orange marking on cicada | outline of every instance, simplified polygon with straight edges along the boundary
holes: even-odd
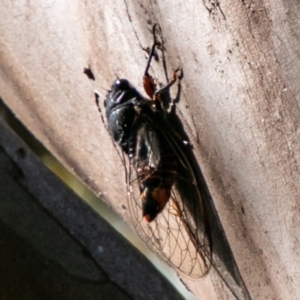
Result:
[[[145,74],[143,77],[143,83],[144,89],[147,94],[150,98],[152,101],[156,91],[156,85],[152,76],[148,74]]]
[[[158,212],[161,212],[165,207],[170,197],[170,189],[164,188],[155,188],[153,189],[147,188],[141,193],[140,198],[143,204],[146,205],[153,202],[159,207]],[[145,220],[145,221],[149,222],[153,221],[154,217],[153,219],[150,214],[144,214],[143,216]]]

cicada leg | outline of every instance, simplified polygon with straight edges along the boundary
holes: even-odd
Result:
[[[179,79],[179,84],[180,82],[180,81],[183,77],[183,73],[182,69],[178,67],[173,73],[172,79],[171,80],[168,84],[164,86],[160,89],[156,90],[154,93],[154,97],[165,92],[166,91]],[[178,76],[177,73],[180,73]]]
[[[156,90],[156,84],[153,77],[149,74],[149,70],[153,57],[155,58],[157,54],[155,48],[161,44],[158,40],[156,36],[156,27],[160,25],[156,24],[153,27],[153,43],[149,56],[147,64],[145,70],[143,78],[143,85],[146,92],[149,97],[150,97],[153,101]]]
[[[157,56],[156,47],[162,46],[161,47],[163,48],[162,44],[163,42],[158,41],[157,34],[156,36],[157,27],[160,25],[156,24],[153,27],[153,44],[151,48],[147,64],[145,70],[143,78],[143,83],[144,89],[149,97],[150,97],[150,99],[156,102],[161,102],[160,95],[169,90],[169,89],[179,78],[178,85],[178,86],[180,90],[180,81],[183,77],[183,72],[181,68],[177,68],[173,73],[172,79],[169,82],[167,77],[168,84],[163,87],[159,89],[157,89],[157,85],[153,77],[149,74],[149,70],[151,63],[152,59],[156,57]],[[172,106],[174,105],[173,104],[178,102],[179,98],[180,91],[178,91],[176,98],[173,101],[168,102],[170,103],[172,102]],[[165,67],[166,69],[165,63],[164,61],[164,69]],[[163,102],[163,106],[167,105]],[[164,56],[163,59],[164,60]]]

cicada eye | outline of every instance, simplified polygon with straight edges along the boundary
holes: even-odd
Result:
[[[114,84],[115,87],[120,90],[128,90],[130,88],[130,84],[128,80],[124,79],[117,79]]]

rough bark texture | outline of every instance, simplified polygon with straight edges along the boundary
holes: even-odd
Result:
[[[141,86],[141,79],[146,59],[141,47],[150,46],[152,39],[150,30],[153,23],[159,22],[166,42],[167,60],[169,67],[182,66],[185,74],[179,110],[213,197],[214,202],[244,281],[253,299],[296,299],[300,293],[299,227],[300,223],[298,204],[300,176],[299,171],[299,122],[300,118],[299,101],[299,7],[296,0],[280,1],[179,1],[173,4],[163,1],[77,1],[14,2],[5,0],[0,9],[0,93],[5,102],[45,146],[93,190],[104,195],[106,200],[127,220],[128,216],[122,207],[125,202],[126,190],[121,162],[101,121],[94,100],[95,88],[103,95],[116,75],[127,78],[137,86]],[[212,285],[208,277],[198,282],[184,280],[196,295],[205,299],[225,299],[222,284]],[[89,67],[93,70],[97,81],[90,81],[82,70]],[[153,73],[159,78],[163,78],[161,65],[153,64]]]

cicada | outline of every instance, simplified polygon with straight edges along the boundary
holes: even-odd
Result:
[[[154,80],[149,74],[149,70],[152,58],[157,54],[157,49],[162,47],[156,36],[157,24],[153,29],[154,40],[144,75],[144,87],[148,97],[143,96],[127,79],[116,79],[107,94],[104,102],[109,133],[113,139],[119,146],[125,155],[126,178],[128,191],[128,205],[132,221],[138,233],[149,246],[180,272],[194,278],[200,277],[207,273],[211,264],[211,242],[209,229],[202,192],[193,167],[193,163],[189,158],[186,152],[191,151],[191,146],[178,128],[175,103],[171,99],[169,89],[175,82],[179,82],[182,72],[179,68],[174,72],[172,80],[163,87],[158,88]]]

